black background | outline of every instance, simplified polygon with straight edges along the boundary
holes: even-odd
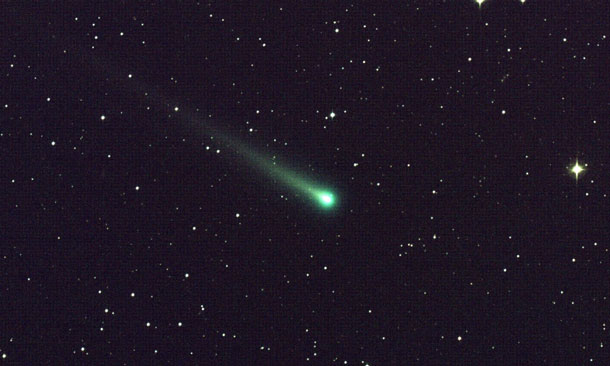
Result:
[[[486,1],[480,8],[474,1],[347,2],[118,2],[43,2],[30,7],[12,1],[1,4],[0,187],[2,207],[0,215],[0,362],[10,364],[255,364],[442,365],[607,364],[610,320],[609,219],[609,10],[605,2]],[[334,189],[339,203],[332,210],[322,211],[289,187],[268,178],[221,139],[210,140],[209,128],[214,128],[309,179]],[[587,169],[577,178],[568,170],[577,161]]]

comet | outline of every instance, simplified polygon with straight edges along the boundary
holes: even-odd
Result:
[[[181,107],[180,109],[174,108],[174,114],[178,112],[182,118],[197,134],[210,136],[216,141],[224,144],[230,148],[246,163],[253,169],[266,176],[272,181],[280,184],[294,192],[301,197],[306,197],[319,208],[326,210],[331,210],[337,206],[338,202],[338,198],[333,189],[310,178],[306,175],[279,163],[274,157],[261,153],[235,137],[225,132],[213,127],[194,112]]]
[[[123,77],[124,73],[116,72],[117,69],[112,67],[109,60],[93,57],[86,53],[82,53],[84,61],[89,61],[93,70],[103,70],[105,75],[110,75],[115,79],[116,85],[126,85],[125,89],[135,92],[138,98],[143,99],[147,104],[152,102],[180,122],[198,137],[208,136],[217,142],[222,143],[232,149],[244,162],[276,183],[280,184],[296,193],[300,197],[306,197],[318,207],[327,211],[337,207],[338,198],[331,188],[315,181],[306,175],[277,162],[274,157],[261,153],[231,134],[222,129],[216,128],[212,122],[206,120],[199,115],[198,111],[186,106],[179,106],[156,89],[136,80],[129,74],[127,80]]]

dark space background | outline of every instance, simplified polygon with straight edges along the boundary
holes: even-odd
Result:
[[[228,365],[608,365],[610,342],[610,182],[609,5],[602,1],[475,1],[303,2],[35,2],[6,1],[1,4],[0,113],[0,364]],[[197,124],[221,130],[265,156],[274,156],[303,176],[333,188],[339,203],[330,210],[318,210],[291,188],[266,177],[224,142],[211,139]],[[586,169],[578,176],[569,171],[577,162]]]

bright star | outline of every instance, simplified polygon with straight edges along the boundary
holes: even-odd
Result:
[[[574,166],[571,168],[571,172],[575,174],[576,179],[578,179],[579,174],[584,171],[584,168],[576,162]]]
[[[475,0],[476,2],[479,6],[480,8],[481,6],[481,5],[487,0]]]

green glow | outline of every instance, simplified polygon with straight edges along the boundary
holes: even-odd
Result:
[[[318,194],[318,198],[322,206],[327,207],[331,207],[334,205],[335,199],[333,194],[328,192],[322,192]]]
[[[269,177],[273,179],[276,183],[280,183],[290,188],[294,191],[309,198],[323,209],[328,210],[335,207],[337,203],[337,197],[329,190],[312,181],[302,174],[278,163],[276,159],[262,154],[254,150],[235,139],[230,139],[223,135],[217,134],[218,138],[230,143],[235,151],[238,153],[255,168]]]
[[[241,152],[244,157],[253,164],[250,165],[256,168],[270,177],[276,182],[284,185],[290,188],[299,194],[309,198],[317,205],[325,210],[329,210],[336,206],[337,200],[334,193],[312,181],[296,171],[281,165],[273,159],[270,158],[241,145],[237,151]]]
[[[231,135],[213,127],[211,124],[204,123],[200,117],[194,112],[182,107],[180,109],[181,116],[198,132],[210,136],[210,139],[220,142],[234,151],[246,162],[253,168],[274,181],[287,187],[296,192],[298,196],[303,196],[308,198],[317,205],[325,210],[329,210],[337,206],[338,198],[335,193],[323,186],[309,179],[306,175],[298,173],[297,171],[281,164],[275,157],[260,153],[243,142]]]

